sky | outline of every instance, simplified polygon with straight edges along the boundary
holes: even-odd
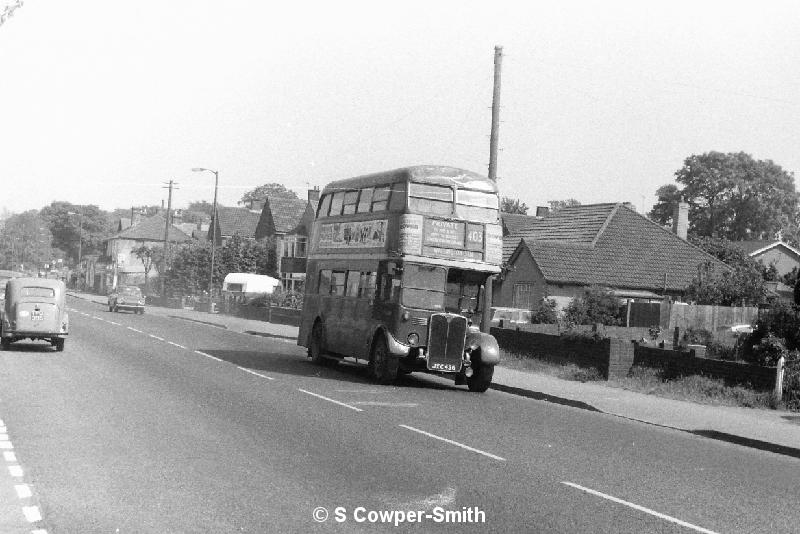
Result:
[[[686,157],[711,151],[747,152],[757,159],[769,159],[796,175],[800,165],[800,2],[723,2],[512,2],[508,1],[302,2],[175,0],[25,0],[0,27],[0,208],[17,213],[59,201],[97,205],[107,210],[167,202],[166,181],[175,180],[173,207],[213,198],[214,174],[191,172],[195,166],[219,171],[219,203],[235,206],[245,192],[267,182],[280,182],[304,198],[308,188],[343,178],[418,164],[451,165],[487,175],[495,45],[502,47],[498,173],[501,195],[523,200],[530,208],[573,197],[582,203],[631,202],[642,212],[652,208],[657,187],[671,182]],[[18,0],[0,0],[1,11]]]

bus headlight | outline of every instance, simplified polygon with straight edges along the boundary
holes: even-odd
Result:
[[[417,333],[410,333],[407,338],[410,345],[415,346],[417,345],[419,341],[419,337]]]

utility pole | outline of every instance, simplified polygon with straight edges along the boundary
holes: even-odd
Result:
[[[494,57],[494,80],[491,123],[490,146],[490,152],[488,176],[493,181],[497,181],[497,162],[498,140],[500,101],[501,76],[502,50],[502,46],[496,46]]]
[[[169,229],[171,222],[171,211],[173,186],[178,185],[171,180],[165,188],[169,189],[167,209],[165,219],[164,242],[160,273],[161,287],[161,293],[162,297],[166,298],[165,277],[169,243],[168,239]]]
[[[495,182],[497,181],[497,162],[498,142],[500,99],[502,52],[502,46],[495,46],[494,63],[494,79],[491,122],[490,145],[490,152],[488,172],[489,179]],[[484,294],[483,298],[484,302],[481,324],[481,330],[486,333],[490,333],[491,307],[493,303],[493,284],[495,276],[488,276],[484,285]]]

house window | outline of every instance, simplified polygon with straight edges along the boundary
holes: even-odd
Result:
[[[302,258],[306,257],[306,250],[307,238],[303,236],[292,236],[282,239],[282,249],[281,256],[288,258]]]
[[[513,288],[512,307],[524,309],[533,309],[533,297],[535,284],[531,283],[516,283]]]

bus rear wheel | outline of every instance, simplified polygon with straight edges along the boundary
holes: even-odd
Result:
[[[324,328],[321,322],[317,321],[314,325],[312,329],[311,339],[309,344],[308,351],[309,356],[313,364],[320,365],[330,365],[332,361],[325,357],[325,337]]]
[[[382,335],[373,343],[370,359],[370,369],[372,377],[375,381],[381,384],[388,384],[393,382],[397,379],[399,366],[399,360],[390,355],[386,342]]]
[[[474,372],[472,376],[466,378],[468,389],[473,392],[484,392],[488,389],[493,377],[494,366],[484,365],[480,365]]]

